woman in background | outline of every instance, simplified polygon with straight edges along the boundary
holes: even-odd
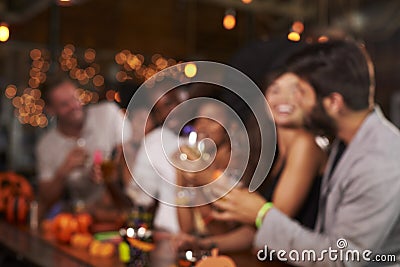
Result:
[[[269,175],[259,191],[266,199],[273,202],[275,207],[291,217],[295,218],[302,224],[312,229],[315,223],[318,207],[320,183],[327,159],[327,153],[316,142],[316,136],[306,129],[306,118],[312,109],[316,101],[316,95],[312,88],[303,82],[295,74],[288,72],[282,72],[268,85],[265,94],[274,118],[277,132],[277,153]],[[225,228],[226,232],[213,233],[201,238],[188,235],[181,235],[177,240],[177,246],[181,246],[186,243],[196,242],[200,247],[216,246],[223,252],[239,251],[251,248],[255,228],[236,224],[234,228]],[[186,216],[191,208],[180,208],[178,212],[182,230],[185,234],[190,234],[194,226],[193,216]],[[251,150],[257,151],[258,139],[250,137]],[[257,136],[257,131],[254,131],[254,136]],[[247,127],[252,131],[253,127]]]

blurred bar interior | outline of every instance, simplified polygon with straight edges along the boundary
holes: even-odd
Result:
[[[47,114],[41,89],[47,78],[58,71],[67,75],[79,85],[78,96],[83,105],[92,105],[102,101],[114,102],[122,109],[126,109],[131,97],[140,85],[159,71],[179,63],[203,60],[221,62],[235,67],[250,77],[260,87],[266,74],[278,55],[300,43],[321,42],[347,34],[358,40],[365,42],[375,65],[377,90],[376,101],[381,107],[384,113],[396,126],[400,127],[400,15],[400,0],[337,0],[333,1],[319,0],[144,0],[0,0],[0,86],[1,90],[0,111],[0,172],[12,171],[27,178],[36,193],[38,184],[36,165],[35,147],[39,139],[48,127],[55,125],[56,121]],[[188,69],[184,70],[187,77],[197,70]],[[69,252],[80,260],[86,257]],[[94,261],[87,264],[101,264]],[[35,241],[35,246],[42,246]]]
[[[35,175],[35,160],[33,156],[33,146],[42,129],[51,123],[43,112],[44,103],[38,90],[48,74],[57,69],[61,69],[81,85],[81,98],[84,104],[95,103],[104,98],[119,103],[122,107],[126,106],[134,89],[121,89],[121,85],[128,79],[137,86],[156,72],[177,63],[195,60],[210,60],[227,63],[238,68],[257,82],[268,69],[268,63],[277,49],[284,49],[284,39],[288,38],[294,42],[311,38],[323,39],[344,31],[365,42],[376,66],[377,92],[376,97],[384,112],[396,125],[400,126],[400,94],[398,90],[400,66],[397,58],[400,41],[399,1],[393,0],[375,1],[371,0],[341,1],[314,0],[310,1],[216,0],[197,1],[193,0],[134,1],[126,0],[113,1],[101,0],[0,0],[1,31],[0,58],[1,62],[0,75],[1,97],[0,140],[1,170],[12,170],[30,177]],[[107,91],[100,94],[96,88],[103,88]]]

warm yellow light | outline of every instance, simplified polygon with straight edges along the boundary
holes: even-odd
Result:
[[[251,0],[243,0],[241,1],[245,4],[249,4],[253,1]]]
[[[9,29],[7,24],[2,23],[1,25],[0,23],[0,41],[2,42],[6,42],[9,38]]]
[[[322,35],[318,38],[318,42],[321,43],[327,42],[329,39],[327,36],[323,35]]]
[[[223,25],[225,29],[230,30],[234,28],[236,24],[236,20],[235,16],[231,14],[227,14],[227,16],[226,14],[223,20]]]
[[[127,73],[123,71],[119,71],[118,73],[117,71],[116,77],[117,81],[122,82],[126,81],[127,77]]]
[[[115,97],[116,91],[112,90],[108,90],[110,91],[107,91],[106,95],[106,99],[109,101],[114,101]]]
[[[116,92],[114,96],[115,101],[119,103],[121,102],[121,98],[119,92]]]
[[[292,25],[292,30],[300,34],[304,31],[304,24],[300,21],[295,21]]]
[[[87,76],[89,77],[87,78],[93,78],[95,74],[95,69],[92,67],[87,67],[85,71]]]
[[[295,42],[301,41],[300,40],[301,38],[299,33],[295,32],[290,32],[288,35],[288,40]]]
[[[96,55],[96,51],[93,49],[88,49],[85,51],[84,58],[85,56],[85,61],[89,63],[93,62],[95,59]]]
[[[5,94],[7,98],[12,99],[14,96],[15,98],[16,92],[17,94],[17,89],[15,85],[11,85],[7,86],[7,87],[5,91]]]
[[[58,0],[58,4],[61,6],[68,6],[72,4],[72,1],[70,0]]]
[[[93,79],[93,84],[97,87],[99,87],[103,85],[104,83],[104,77],[100,75],[96,75]]]
[[[197,72],[197,66],[193,63],[189,63],[185,65],[184,72],[186,76],[186,77],[191,78],[195,76]]]
[[[34,49],[30,51],[30,56],[32,60],[36,60],[35,61],[40,59],[42,55],[41,51],[38,49]]]

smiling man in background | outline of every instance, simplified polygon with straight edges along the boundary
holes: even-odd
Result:
[[[113,150],[122,143],[123,115],[114,103],[101,103],[84,108],[78,98],[76,85],[70,80],[60,77],[49,78],[43,89],[48,114],[55,117],[57,121],[56,126],[45,133],[37,145],[36,155],[38,164],[37,169],[38,173],[41,210],[46,213],[57,203],[72,205],[74,209],[90,209],[99,220],[115,219],[118,214],[112,209],[113,205],[103,186],[93,181],[91,171],[95,155],[101,153],[103,157],[110,156]],[[124,134],[128,137],[130,133],[130,127],[124,127]],[[102,210],[98,203],[104,204]],[[108,214],[107,210],[112,211]]]

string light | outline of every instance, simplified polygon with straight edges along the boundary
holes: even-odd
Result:
[[[304,24],[300,21],[295,21],[294,23],[293,21],[292,27],[291,27],[293,31],[299,33],[297,34],[301,34],[304,30]]]
[[[184,70],[185,76],[189,78],[193,78],[197,73],[197,66],[193,63],[188,63],[187,65],[186,63]]]
[[[72,1],[70,0],[58,0],[58,5],[63,6],[68,6],[72,5]]]
[[[323,35],[322,35],[318,37],[318,42],[321,43],[327,42],[329,39],[327,36]]]
[[[288,40],[295,42],[301,41],[300,40],[301,38],[299,33],[293,31],[289,33],[288,36]]]
[[[10,33],[8,25],[5,23],[1,23],[0,26],[0,41],[2,42],[6,42],[9,38]]]
[[[47,72],[50,67],[50,54],[47,50],[35,48],[29,52],[29,56],[32,62],[27,83],[28,87],[24,89],[22,95],[18,95],[18,88],[14,85],[9,85],[5,88],[4,95],[11,100],[12,104],[15,108],[14,112],[19,121],[23,124],[28,124],[34,127],[46,127],[48,123],[47,119],[43,112],[45,103],[41,96],[40,85],[46,81],[47,77]],[[76,53],[76,47],[72,44],[66,44],[62,50],[58,59],[59,66],[64,71],[73,79],[78,81],[83,86],[89,85],[90,80],[96,88],[104,86],[104,78],[100,73],[100,65],[95,63],[96,57],[96,50],[91,48],[84,50],[83,57],[79,59]],[[145,59],[143,55],[133,53],[128,50],[122,50],[114,56],[115,61],[120,67],[115,76],[116,80],[122,82],[135,77],[139,80],[147,80],[158,72],[167,68],[183,62],[157,54],[153,55],[149,64],[145,65]],[[194,77],[197,72],[197,66],[193,63],[189,63],[183,66],[178,65],[176,69],[170,69],[167,74],[177,80],[184,78],[182,71],[188,77]],[[91,103],[97,103],[99,100],[99,93],[81,88],[77,92],[77,96],[83,105]],[[121,102],[121,97],[119,93],[114,90],[108,90],[105,98],[109,101]],[[164,75],[160,75],[156,78],[157,82],[164,80]],[[80,63],[86,65],[81,68]]]
[[[232,9],[228,9],[225,13],[225,15],[223,19],[223,24],[224,28],[228,30],[232,30],[236,25],[236,14],[234,10]]]

